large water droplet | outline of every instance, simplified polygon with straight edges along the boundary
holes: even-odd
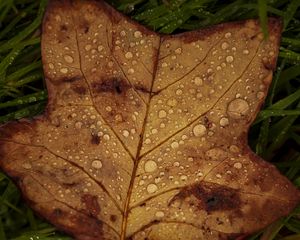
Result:
[[[157,165],[156,162],[155,162],[151,160],[150,160],[146,162],[144,166],[145,173],[146,172],[153,172],[157,169]]]
[[[92,167],[96,169],[101,169],[102,167],[102,162],[98,160],[94,160],[92,163]]]
[[[149,184],[147,187],[147,192],[151,194],[151,193],[155,193],[158,189],[158,188],[156,184]]]
[[[231,101],[228,106],[227,111],[228,115],[233,118],[238,119],[244,117],[248,112],[250,108],[248,102],[242,99],[236,99],[232,101]]]
[[[72,56],[68,55],[64,55],[64,60],[68,63],[73,63],[74,60]]]
[[[197,137],[199,137],[203,136],[206,132],[206,127],[204,125],[200,124],[196,125],[195,125],[193,129],[193,134]]]

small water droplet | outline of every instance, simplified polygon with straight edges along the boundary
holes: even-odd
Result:
[[[175,149],[179,147],[179,143],[175,141],[176,142],[172,142],[171,144],[171,148]]]
[[[233,56],[227,56],[226,58],[226,62],[229,63],[233,62],[234,59]]]
[[[64,60],[68,63],[73,63],[74,60],[72,56],[68,55],[64,55]]]
[[[228,115],[233,118],[236,119],[238,119],[244,117],[248,112],[250,108],[248,102],[242,99],[238,98],[239,99],[235,99],[229,103],[227,110]]]
[[[158,117],[161,118],[165,118],[167,116],[167,112],[164,110],[160,110],[158,114]]]
[[[176,54],[181,54],[182,52],[182,48],[177,48],[175,51]]]
[[[128,130],[123,130],[123,135],[124,137],[128,137],[129,135],[130,134]]]
[[[155,184],[149,184],[147,187],[147,192],[151,194],[156,192],[158,189],[157,185]]]
[[[172,98],[168,100],[167,103],[168,106],[175,107],[177,104],[177,100],[174,98]]]
[[[227,39],[231,37],[232,34],[229,32],[228,31],[225,35],[225,39],[226,37]]]
[[[68,68],[61,68],[60,71],[61,73],[66,74],[68,73]]]
[[[101,45],[100,44],[97,48],[99,52],[103,51],[104,47]]]
[[[194,83],[198,86],[201,86],[203,84],[203,80],[199,77],[195,77],[194,79]]]
[[[103,137],[104,140],[110,140],[110,136],[107,134],[106,133]]]
[[[243,50],[243,54],[248,55],[249,54],[249,50],[245,49]]]
[[[23,163],[22,166],[23,168],[28,170],[32,168],[31,164],[29,163]]]
[[[226,126],[230,123],[229,122],[228,118],[227,118],[224,117],[220,119],[220,122],[219,122],[222,127]]]
[[[142,33],[139,31],[135,31],[134,33],[134,37],[137,38],[141,38],[142,37]]]
[[[157,211],[155,214],[155,215],[157,218],[161,218],[164,217],[164,212],[160,211]]]
[[[265,94],[264,92],[258,92],[256,96],[257,96],[257,98],[261,100],[262,99],[264,98]]]
[[[230,45],[226,42],[223,42],[221,46],[222,49],[224,50],[228,48],[229,46]]]
[[[128,74],[133,74],[135,72],[133,68],[131,68],[128,70]]]
[[[235,163],[233,166],[235,167],[233,168],[240,169],[242,168],[242,164],[239,162]]]
[[[82,122],[76,122],[75,125],[76,130],[77,129],[81,129],[81,128],[83,124]]]
[[[85,50],[88,51],[90,51],[92,47],[92,45],[88,44],[85,46]]]
[[[101,169],[102,167],[102,162],[98,160],[94,160],[92,163],[92,167],[96,169]]]
[[[155,161],[150,160],[146,162],[144,166],[145,173],[146,172],[153,172],[157,169],[157,165]]]
[[[127,52],[125,55],[126,60],[127,59],[131,59],[133,56],[134,55],[130,52]]]
[[[193,134],[197,137],[199,137],[203,136],[206,132],[206,127],[204,125],[200,124],[196,125],[195,125],[193,129]]]
[[[54,64],[53,63],[49,63],[48,65],[50,69],[54,69]]]

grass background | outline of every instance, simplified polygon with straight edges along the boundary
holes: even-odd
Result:
[[[263,109],[259,114],[250,131],[249,140],[251,147],[255,152],[274,164],[296,185],[300,188],[300,124],[299,120],[300,108],[300,0],[147,0],[110,0],[109,2],[121,11],[150,28],[162,33],[179,32],[196,29],[222,22],[251,18],[260,18],[263,31],[267,38],[266,24],[267,16],[276,16],[282,18],[284,25],[277,70],[273,79],[272,86]],[[40,27],[47,0],[0,0],[0,124],[8,121],[36,115],[42,113],[47,100],[47,93],[43,79],[40,51]],[[24,204],[16,187],[5,174],[0,172],[0,240],[10,239],[19,240],[45,240],[56,239],[65,240],[70,238],[58,232],[50,225],[41,220]],[[300,240],[300,206],[287,217],[276,222],[260,233],[248,238],[252,240],[269,240],[273,239],[292,240]]]

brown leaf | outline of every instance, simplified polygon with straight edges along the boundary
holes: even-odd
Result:
[[[49,95],[49,100],[46,112],[42,117],[7,124],[1,128],[0,158],[2,167],[18,184],[31,207],[59,228],[79,239],[89,240],[104,239],[160,240],[227,239],[239,238],[260,230],[280,217],[288,214],[298,204],[300,195],[297,189],[271,165],[254,154],[247,145],[247,132],[265,98],[277,57],[281,26],[277,19],[269,19],[270,39],[264,40],[257,20],[250,20],[223,24],[202,30],[175,35],[163,36],[148,30],[117,12],[102,1],[56,1],[50,3],[43,23],[42,50],[44,69]]]

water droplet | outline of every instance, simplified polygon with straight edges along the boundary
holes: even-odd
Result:
[[[239,148],[235,145],[231,145],[229,148],[230,151],[234,153],[238,153],[239,152]]]
[[[99,52],[103,51],[104,47],[101,45],[99,45],[97,49],[98,49]]]
[[[233,166],[235,167],[233,168],[240,169],[242,168],[242,164],[239,162],[235,163]]]
[[[183,93],[181,89],[177,89],[176,91],[176,95],[181,95]]]
[[[193,134],[197,137],[199,137],[203,136],[206,132],[206,127],[204,125],[200,124],[196,125],[195,125],[193,129]]]
[[[101,169],[102,167],[102,162],[98,160],[94,160],[92,163],[92,167],[96,169]]]
[[[68,68],[61,68],[60,71],[61,73],[66,74],[68,73]]]
[[[226,37],[227,39],[231,37],[231,33],[229,32],[228,31],[225,35],[225,39]]]
[[[175,141],[176,142],[172,142],[171,145],[172,148],[175,149],[179,147],[179,143]]]
[[[221,46],[222,49],[224,50],[228,48],[229,46],[230,45],[226,42],[223,42]]]
[[[48,65],[50,69],[54,69],[54,64],[53,63],[49,63]]]
[[[133,74],[135,72],[133,68],[131,68],[128,70],[128,74]]]
[[[224,118],[221,118],[219,124],[220,122],[221,127],[222,125],[223,127],[228,125],[229,123],[229,122],[228,118],[222,117]]]
[[[141,38],[142,37],[142,33],[139,31],[135,31],[134,33],[134,37],[137,38]]]
[[[103,136],[104,140],[110,140],[110,136],[107,134],[106,134]]]
[[[85,50],[87,51],[91,50],[92,46],[92,45],[89,44],[85,46]]]
[[[124,137],[128,137],[129,135],[130,134],[128,130],[123,130],[123,135]]]
[[[76,122],[75,125],[76,130],[77,129],[81,129],[81,128],[83,124],[82,122]]]
[[[168,115],[167,114],[165,110],[160,110],[158,114],[158,117],[160,118],[164,118]]]
[[[239,98],[230,102],[227,109],[227,112],[229,116],[235,119],[238,119],[244,117],[246,115],[250,108],[248,102],[242,99],[239,99]]]
[[[127,59],[131,59],[133,56],[134,55],[130,52],[127,52],[125,55],[126,60]]]
[[[175,51],[176,54],[181,54],[182,52],[182,48],[177,48]]]
[[[175,107],[177,104],[177,100],[174,98],[172,98],[168,100],[167,103],[168,106]]]
[[[186,175],[182,175],[180,178],[181,181],[186,181],[187,180],[187,176]]]
[[[156,192],[158,189],[157,185],[155,184],[149,184],[147,187],[147,192],[151,194]]]
[[[64,55],[64,60],[68,63],[73,63],[74,60],[72,56],[68,55]]]
[[[152,141],[148,138],[146,139],[145,140],[145,144],[150,144],[151,142]]]
[[[226,62],[229,63],[233,62],[234,58],[233,60],[233,56],[227,56],[226,58]]]
[[[126,35],[126,33],[123,29],[120,33],[121,38],[122,37],[125,37]]]
[[[164,217],[164,212],[160,211],[157,211],[155,214],[155,215],[157,218],[161,218]]]
[[[249,50],[245,49],[243,50],[243,54],[248,55],[249,54]]]
[[[194,83],[198,86],[201,86],[203,84],[203,80],[199,77],[195,77],[194,79]]]
[[[22,166],[23,168],[28,170],[32,168],[31,164],[29,163],[23,163]]]
[[[157,169],[157,165],[155,161],[150,160],[146,162],[144,166],[145,173],[146,172],[153,172]]]
[[[256,96],[257,96],[257,98],[261,100],[262,99],[264,98],[265,94],[264,92],[258,92]]]

